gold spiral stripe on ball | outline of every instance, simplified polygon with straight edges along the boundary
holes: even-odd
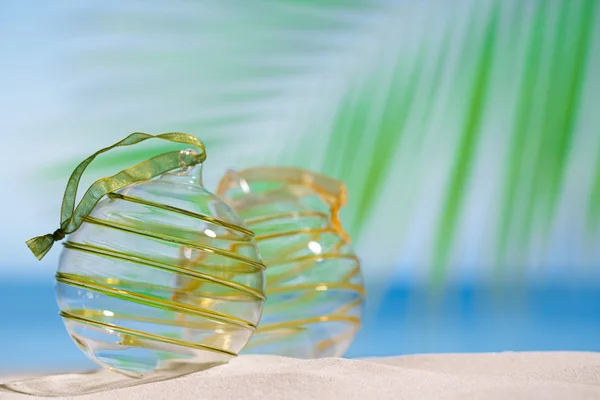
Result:
[[[348,254],[322,253],[324,254],[318,254],[303,256],[296,257],[292,258],[280,259],[274,261],[269,264],[269,268],[272,268],[273,266],[284,265],[293,263],[297,262],[310,261],[319,261],[323,259],[344,259],[353,260],[358,263],[359,261],[358,257]]]
[[[65,248],[126,261],[153,268],[170,272],[200,280],[206,281],[234,289],[261,300],[265,300],[265,296],[260,292],[244,285],[234,282],[225,280],[190,269],[173,265],[161,263],[156,261],[149,260],[139,256],[135,256],[109,249],[96,246],[69,241],[64,243]]]
[[[319,342],[316,347],[320,351],[325,351],[330,348],[333,347],[346,340],[353,337],[358,329],[359,328],[355,328],[349,331],[339,334],[331,338],[325,339]]]
[[[330,230],[341,237],[343,244],[350,244],[351,240],[347,233],[344,230],[341,225],[341,221],[339,219],[339,208],[341,203],[335,202],[331,206],[330,211],[330,215],[316,211],[295,211],[279,213],[273,215],[251,218],[245,221],[248,226],[251,225],[268,221],[283,219],[283,220],[292,219],[300,217],[311,217],[309,216],[319,217],[322,221],[331,226]],[[317,231],[317,229],[308,228],[307,231]]]
[[[111,312],[108,317],[104,311],[87,309],[72,309],[68,311],[68,314],[83,318],[91,319],[95,321],[118,320],[124,320],[147,323],[188,328],[210,330],[220,329],[225,332],[238,330],[238,326],[225,325],[215,322],[205,321],[201,322],[197,322],[186,320],[180,320],[143,317],[132,315],[123,314],[118,312]]]
[[[361,321],[359,317],[351,317],[343,314],[358,306],[363,302],[364,296],[360,296],[351,302],[338,309],[335,314],[325,315],[303,319],[298,319],[270,325],[259,326],[255,334],[255,339],[250,343],[249,347],[254,348],[277,342],[283,339],[289,339],[296,335],[304,333],[308,329],[304,325],[321,323],[326,322],[349,322],[352,326],[352,330],[338,335],[334,337],[325,339],[319,342],[316,346],[320,351],[324,351],[329,348],[334,346],[350,337],[352,337],[361,326]],[[262,334],[267,334],[279,331],[276,337],[270,336],[259,336]]]
[[[184,215],[220,226],[243,234],[249,237],[254,237],[254,232],[243,227],[212,217],[196,213],[175,207],[138,198],[116,193],[110,193],[106,196],[113,199],[119,199],[152,207]]]
[[[272,220],[293,218],[306,217],[318,217],[325,221],[329,222],[329,216],[325,213],[314,211],[297,211],[299,212],[279,213],[275,214],[266,216],[250,218],[244,221],[248,226],[252,225],[272,221]]]
[[[312,233],[312,237],[305,241],[301,241],[292,246],[287,246],[279,250],[275,259],[267,257],[266,262],[271,266],[278,263],[278,260],[284,261],[289,260],[294,260],[303,256],[294,256],[297,252],[301,251],[307,247],[308,242],[313,241],[319,241],[319,236],[320,230],[308,229],[304,232],[308,233]],[[329,254],[339,254],[341,248],[345,243],[339,240],[337,245],[332,253],[326,253]],[[316,256],[318,262],[318,257],[322,254],[311,254],[305,257],[311,257]],[[286,234],[281,236],[282,237],[291,236]],[[332,233],[331,231],[327,231],[327,233]],[[271,239],[274,237],[270,237],[267,239]],[[333,256],[335,257],[330,258],[337,258],[337,256]],[[295,234],[299,234],[297,231]],[[257,237],[257,243],[259,240]]]
[[[126,290],[131,289],[135,293],[146,292],[166,291],[177,296],[181,295],[182,297],[189,294],[189,291],[184,288],[174,288],[148,283],[142,283],[135,281],[121,279],[117,278],[69,273],[60,273],[63,278],[75,281],[102,285],[109,287],[113,287],[117,286],[119,290]],[[234,291],[234,293],[225,294],[219,293],[203,293],[201,299],[204,301],[216,302],[225,300],[230,301],[248,301],[248,295]],[[186,304],[200,301],[193,298],[189,298]]]
[[[366,294],[363,289],[363,293],[358,293],[356,299],[345,305],[341,307],[331,314],[327,314],[324,316],[331,315],[340,314],[344,314],[350,311],[364,300]],[[318,292],[314,290],[303,293],[299,298],[295,299],[295,303],[307,303],[313,300],[317,295],[318,297]],[[290,308],[290,304],[286,302],[280,302],[276,303],[270,303],[268,306],[268,312],[280,312],[283,310]],[[289,291],[283,291],[279,293],[285,293]]]
[[[341,280],[344,281],[348,281],[355,277],[360,275],[361,272],[360,265],[361,264],[357,263],[354,268],[345,275]]]
[[[275,233],[256,236],[255,239],[257,242],[279,238],[284,237],[291,236],[295,236],[301,234],[321,234],[325,233],[338,234],[335,230],[331,228],[316,228],[318,229],[310,228],[301,229]]]
[[[72,286],[93,291],[115,298],[169,311],[183,314],[200,316],[227,324],[239,326],[245,329],[256,330],[256,325],[248,321],[214,311],[197,307],[192,307],[182,303],[177,303],[162,299],[155,298],[141,294],[115,288],[94,282],[89,281],[78,276],[74,280],[74,276],[67,276],[62,273],[56,273],[56,280],[61,283]]]
[[[360,327],[361,322],[359,317],[348,316],[344,315],[326,315],[322,316],[313,317],[282,322],[261,326],[257,329],[257,333],[262,333],[280,329],[295,328],[299,329],[303,325],[313,324],[325,322],[346,322],[357,328]]]
[[[270,263],[269,268],[275,268],[290,264],[299,264],[298,266],[285,273],[280,273],[274,276],[269,276],[269,284],[271,285],[278,284],[309,270],[315,267],[315,263],[328,259],[343,260],[348,260],[353,262],[355,266],[347,275],[342,278],[343,282],[347,281],[360,273],[360,263],[357,257],[353,255],[338,254],[330,253],[326,253],[324,254],[303,256],[274,261],[275,262]]]
[[[315,345],[319,351],[324,351],[343,342],[354,335],[361,325],[361,317],[345,315],[363,303],[366,293],[362,285],[353,284],[348,281],[360,274],[360,261],[356,255],[341,253],[343,246],[349,244],[343,235],[329,253],[294,256],[289,256],[304,247],[309,240],[318,241],[321,234],[329,234],[340,235],[338,228],[324,228],[307,228],[288,231],[256,235],[255,240],[259,242],[298,235],[310,235],[307,241],[299,244],[277,258],[268,262],[268,268],[279,268],[292,264],[298,264],[298,266],[289,271],[268,277],[267,296],[295,292],[301,293],[301,299],[295,299],[295,303],[307,303],[314,299],[321,292],[332,290],[348,291],[356,294],[356,298],[341,307],[331,314],[308,317],[259,326],[255,334],[259,336],[251,343],[251,347],[258,347],[294,337],[307,331],[306,325],[334,322],[349,323],[352,327],[350,331],[322,340]],[[286,286],[282,283],[317,266],[315,264],[324,260],[348,260],[352,265],[351,269],[337,282],[318,282]],[[281,213],[274,215],[247,220],[248,226],[254,227],[259,223],[281,219],[287,219],[299,216],[312,216],[321,218],[326,223],[330,222],[327,215],[317,212],[304,212],[300,213]],[[286,303],[269,306],[269,312],[283,312],[291,306]],[[269,335],[276,332],[275,336]]]
[[[330,346],[323,343],[332,341],[330,344],[332,345],[346,338],[346,335],[353,336],[361,325],[361,321],[359,317],[350,317],[344,314],[350,311],[354,308],[360,305],[365,297],[361,296],[350,302],[339,309],[333,314],[320,316],[303,319],[299,319],[288,321],[282,323],[265,326],[259,326],[255,334],[257,338],[251,343],[251,347],[257,347],[281,340],[282,335],[281,333],[276,337],[260,337],[260,333],[268,333],[273,331],[285,331],[288,338],[306,331],[305,324],[311,324],[331,321],[334,322],[350,322],[353,326],[353,330],[345,334],[341,334],[333,338],[324,340],[317,346],[321,349]]]
[[[359,297],[339,308],[336,312],[337,313],[343,314],[349,312],[354,308],[362,304],[365,297],[364,295]]]
[[[226,350],[214,347],[167,337],[153,334],[102,322],[71,314],[65,311],[61,311],[60,314],[63,318],[84,324],[106,329],[109,329],[127,336],[132,336],[151,341],[169,344],[178,346],[224,354],[235,357],[238,354]]]
[[[358,293],[362,296],[366,295],[363,287],[359,285],[352,284],[339,282],[320,282],[318,283],[314,283],[300,284],[281,287],[269,288],[266,295],[268,295],[308,290],[313,291],[326,291],[331,289],[336,290],[346,290]]]
[[[195,242],[185,240],[166,235],[159,235],[153,234],[148,231],[138,229],[122,224],[103,220],[90,216],[84,218],[85,222],[110,228],[166,242],[174,243],[179,246],[183,246],[209,253],[218,255],[238,261],[252,266],[260,270],[264,270],[266,268],[263,263],[244,257],[232,252],[214,247],[200,244]]]

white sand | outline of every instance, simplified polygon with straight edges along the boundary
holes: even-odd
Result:
[[[84,374],[55,375],[38,379],[3,385],[0,389],[0,400],[32,399],[36,398],[13,392],[18,391],[48,395],[64,393],[86,393],[77,400],[126,399],[175,399],[179,400],[226,399],[373,399],[588,399],[600,399],[600,353],[557,352],[553,353],[512,353],[409,356],[362,360],[335,359],[301,360],[272,356],[242,356],[227,364],[166,381],[145,383],[135,386],[123,387],[131,384],[131,380],[125,380],[118,375],[107,371]]]

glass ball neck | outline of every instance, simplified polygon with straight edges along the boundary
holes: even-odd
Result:
[[[170,172],[164,174],[161,178],[167,180],[174,182],[184,183],[196,185],[203,186],[202,169],[202,163],[183,168],[177,169]]]

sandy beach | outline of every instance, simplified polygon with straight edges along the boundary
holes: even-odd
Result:
[[[122,399],[176,399],[180,400],[225,399],[456,399],[600,399],[600,353],[572,352],[530,353],[507,353],[422,355],[357,360],[333,358],[304,360],[272,356],[241,356],[229,363],[170,380],[139,383],[108,371],[47,376],[18,381],[6,378],[1,380],[0,399],[5,400],[33,399],[40,395],[67,398],[76,395],[81,400]]]

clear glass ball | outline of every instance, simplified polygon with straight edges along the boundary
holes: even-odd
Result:
[[[255,234],[255,238],[267,269],[267,298],[259,328],[243,352],[274,354],[303,358],[334,357],[343,355],[351,343],[361,323],[362,308],[365,295],[359,261],[351,246],[349,237],[342,228],[338,213],[346,201],[346,190],[343,182],[309,171],[292,168],[262,167],[230,172],[221,180],[217,194],[231,205]]]
[[[64,244],[56,277],[57,302],[67,330],[75,342],[92,360],[105,367],[136,378],[153,372],[177,375],[227,361],[238,354],[253,334],[259,321],[265,297],[264,267],[251,232],[232,208],[203,187],[201,180],[201,164],[162,175],[155,179],[133,184],[103,198],[79,228]]]

